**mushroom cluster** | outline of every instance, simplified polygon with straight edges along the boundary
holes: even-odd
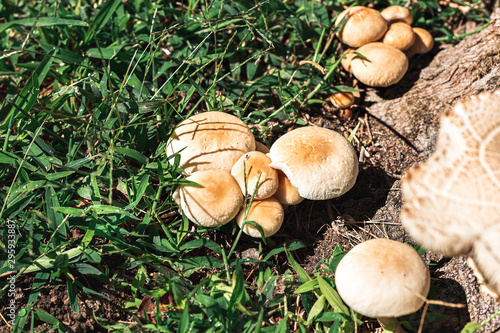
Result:
[[[244,222],[253,221],[260,225],[266,237],[273,236],[280,228],[284,218],[284,206],[299,204],[303,199],[318,200],[326,200],[340,196],[348,191],[355,183],[358,172],[358,161],[356,151],[347,139],[335,131],[315,126],[311,126],[295,129],[280,137],[269,149],[256,141],[249,127],[237,117],[223,112],[203,112],[187,118],[174,129],[167,143],[167,151],[171,157],[178,154],[178,158],[169,158],[170,164],[179,163],[187,179],[174,191],[173,198],[189,220],[198,225],[208,227],[216,227],[227,223],[236,218],[238,224],[246,234],[255,237],[261,236],[257,228]],[[244,209],[245,198],[252,198],[250,206]]]
[[[497,298],[500,293],[500,135],[500,92],[494,93],[484,92],[465,100],[458,102],[451,112],[445,113],[440,119],[440,128],[435,151],[427,161],[410,169],[406,174],[402,183],[403,204],[401,216],[402,225],[414,239],[428,249],[439,252],[446,256],[467,255],[474,261],[484,283]]]
[[[369,86],[378,87],[387,87],[400,81],[408,69],[410,58],[417,54],[422,54],[431,50],[435,42],[427,30],[411,26],[413,19],[411,13],[407,8],[400,6],[389,6],[380,12],[376,10],[362,6],[355,6],[347,9],[338,15],[335,25],[340,27],[337,33],[339,40],[350,47],[345,53],[341,63],[345,70],[351,73],[361,82]],[[355,53],[363,55],[362,57]]]

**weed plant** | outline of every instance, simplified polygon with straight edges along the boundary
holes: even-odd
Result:
[[[195,1],[107,0],[13,0],[0,2],[0,183],[0,276],[15,277],[18,284],[30,277],[31,285],[22,286],[23,300],[17,304],[17,316],[11,328],[16,332],[33,330],[42,322],[58,332],[68,331],[60,319],[37,306],[42,289],[64,285],[72,312],[79,312],[81,295],[110,301],[99,289],[100,284],[126,292],[118,307],[127,320],[113,320],[94,314],[93,320],[109,331],[206,332],[350,332],[363,323],[343,304],[334,288],[333,271],[343,252],[340,248],[310,276],[293,257],[293,251],[305,246],[299,239],[266,248],[264,240],[254,240],[259,259],[239,258],[234,255],[242,232],[232,224],[219,229],[232,243],[220,244],[209,237],[210,230],[192,227],[185,217],[179,215],[171,193],[183,181],[176,156],[167,156],[165,148],[171,129],[183,119],[198,111],[223,111],[236,115],[250,125],[258,138],[265,139],[286,120],[302,126],[301,109],[324,100],[329,93],[347,89],[338,68],[337,41],[333,36],[335,16],[346,6],[371,5],[378,9],[390,4],[386,1],[340,0]],[[441,6],[437,0],[420,0],[410,3],[417,24],[433,32],[441,41],[452,42],[460,39],[450,29],[462,20],[473,20],[482,28],[490,24],[489,15],[477,3],[459,2],[460,6]],[[326,68],[325,74],[310,66],[298,66],[301,60],[312,60]],[[15,224],[15,252],[9,245],[7,224]],[[276,267],[276,256],[289,263],[289,270]],[[8,300],[9,284],[2,281],[2,300]],[[153,308],[145,306],[145,299],[152,299]],[[407,4],[396,0],[392,4]]]

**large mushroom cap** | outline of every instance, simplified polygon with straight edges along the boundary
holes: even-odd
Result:
[[[367,44],[357,49],[357,52],[363,55],[366,59],[358,56],[354,56],[351,62],[351,67],[353,75],[360,81],[368,86],[379,87],[386,87],[394,84],[400,81],[405,74],[408,68],[408,58],[402,51],[392,46],[377,42]]]
[[[440,252],[448,256],[469,253],[473,243],[485,229],[500,223],[500,95],[485,92],[456,104],[452,111],[442,115],[435,151],[427,161],[409,170],[404,177],[402,184],[403,203],[401,216],[402,224],[414,239],[428,249]]]
[[[378,11],[362,6],[353,6],[341,12],[336,20],[335,24],[337,27],[348,14],[348,17],[344,25],[337,33],[337,35],[341,42],[355,48],[380,39],[384,34],[387,29],[387,22]]]
[[[430,284],[430,274],[426,265],[416,250],[409,245],[388,239],[372,239],[357,245],[346,254],[338,264],[335,275],[335,284],[339,294],[344,302],[355,311],[363,315],[374,318],[387,317],[397,317],[415,312],[422,306],[429,290]]]
[[[262,227],[265,237],[269,237],[275,234],[280,228],[284,219],[284,211],[282,206],[276,198],[273,197],[261,200],[253,200],[248,212],[246,220],[245,219],[245,211],[241,210],[236,219],[238,226],[243,228],[243,232],[252,237],[260,238],[261,236],[257,228],[250,225],[246,225],[243,227],[244,221],[253,221],[257,223]]]
[[[271,159],[264,153],[257,151],[253,151],[243,155],[233,166],[231,173],[238,183],[243,193],[254,197],[254,199],[264,199],[272,196],[278,189],[279,180],[277,171],[269,166]]]
[[[272,162],[269,166],[283,171],[301,197],[313,200],[325,200],[340,196],[348,191],[355,183],[358,172],[358,160],[355,150],[349,141],[340,134],[332,130],[315,126],[309,126],[292,130],[281,137],[271,146],[269,156]]]
[[[482,278],[481,282],[497,300],[500,300],[500,225],[500,221],[496,222],[498,223],[491,228],[485,230],[481,235],[474,243],[471,255],[474,262]]]
[[[243,202],[243,195],[238,184],[232,175],[228,171],[222,170],[206,170],[194,172],[189,176],[185,178],[202,186],[200,187],[189,185],[180,185],[173,195],[174,199],[188,219],[198,225],[206,227],[216,227],[230,222],[238,213]]]
[[[184,170],[186,174],[190,174],[196,171],[217,169],[230,171],[234,163],[244,154],[255,149],[255,139],[250,129],[245,123],[235,116],[222,112],[204,112],[186,119],[175,128],[170,137],[167,144],[167,154],[179,153],[180,157],[180,167]],[[175,159],[169,159],[172,164]]]

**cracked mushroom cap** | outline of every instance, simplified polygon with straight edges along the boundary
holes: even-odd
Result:
[[[335,284],[338,292],[344,302],[355,311],[365,316],[373,318],[396,317],[409,314],[416,311],[422,306],[430,288],[430,273],[426,264],[416,250],[412,247],[403,243],[387,239],[379,238],[362,242],[351,249],[340,261],[335,272]]]
[[[226,112],[205,112],[197,114],[186,119],[176,126],[170,137],[167,144],[167,153],[170,155],[176,153],[180,155],[180,166],[184,171],[188,175],[196,171],[216,169],[230,171],[235,162],[244,154],[255,149],[255,140],[251,131],[247,125],[237,117],[227,113]],[[168,160],[173,163],[175,159],[172,158]]]
[[[391,24],[395,22],[403,22],[409,25],[413,24],[413,17],[409,9],[405,7],[394,5],[395,6],[390,6],[386,8],[380,12],[381,14],[386,20],[389,24]]]
[[[326,200],[340,196],[348,191],[355,183],[358,172],[358,161],[356,151],[348,140],[339,133],[325,128],[314,126],[309,126],[295,129],[282,136],[271,146],[269,156],[272,162],[270,166],[283,172],[301,197],[312,200]]]
[[[259,224],[263,229],[265,237],[269,237],[275,234],[280,228],[284,219],[284,211],[280,202],[276,198],[272,197],[261,200],[253,200],[247,215],[246,221],[253,221]],[[247,224],[243,228],[243,232],[252,237],[261,238],[261,236],[257,228]],[[245,211],[243,208],[235,219],[240,229],[243,225],[245,220]]]
[[[380,42],[366,44],[358,49],[357,52],[363,55],[366,59],[356,55],[352,58],[351,67],[353,75],[360,81],[368,86],[377,87],[386,87],[394,84],[400,81],[406,73],[409,64],[407,56],[400,50],[392,46],[384,44]]]
[[[271,159],[264,153],[257,151],[253,151],[243,155],[233,166],[231,173],[238,183],[243,193],[254,197],[254,199],[264,199],[272,196],[277,191],[279,182],[278,174],[276,170],[269,166]]]
[[[207,170],[203,171],[196,171],[185,179],[201,185],[201,187],[185,184],[180,185],[174,193],[173,197],[180,209],[186,216],[189,220],[198,225],[206,227],[216,227],[230,222],[238,213],[243,203],[243,195],[238,184],[232,175],[227,170]]]
[[[410,48],[414,44],[416,37],[414,32],[411,26],[403,22],[396,22],[391,24],[381,40],[382,43],[395,47],[400,50],[404,51]]]
[[[444,114],[441,118],[435,151],[427,161],[410,169],[406,174],[402,182],[403,203],[401,217],[402,224],[411,237],[428,249],[450,256],[469,253],[474,243],[486,229],[500,223],[500,94],[484,92],[468,99],[458,102],[451,111]]]
[[[335,24],[337,27],[348,14],[348,17],[343,26],[337,33],[337,37],[344,43],[354,48],[379,40],[383,36],[387,29],[387,22],[378,11],[362,6],[355,6],[347,9],[340,13],[336,20]]]

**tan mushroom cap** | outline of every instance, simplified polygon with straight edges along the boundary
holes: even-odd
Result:
[[[170,155],[178,152],[180,156],[180,166],[186,174],[190,174],[196,171],[217,169],[230,171],[234,163],[244,154],[255,149],[255,139],[250,129],[245,123],[235,116],[222,112],[204,112],[190,117],[181,122],[173,131],[167,143],[167,153]],[[170,163],[174,162],[174,158],[170,158]]]
[[[344,53],[344,57],[341,60],[341,64],[342,66],[347,72],[352,73],[351,62],[354,56],[357,54],[353,53],[357,50],[349,48],[351,49],[347,49]]]
[[[261,200],[253,200],[253,201],[249,209],[246,221],[253,221],[259,224],[263,229],[265,237],[269,237],[275,234],[280,228],[284,219],[284,211],[282,206],[276,198],[273,197]],[[250,225],[245,225],[243,228],[243,232],[252,237],[259,238],[262,237],[257,228]],[[242,209],[236,218],[236,222],[240,228],[243,226],[244,222],[245,211]]]
[[[496,221],[498,222],[491,228],[484,230],[480,237],[474,242],[471,255],[476,267],[475,267],[479,272],[482,280],[478,279],[481,284],[486,287],[491,295],[498,300],[500,299],[500,225],[500,221]]]
[[[387,22],[378,11],[362,6],[355,6],[347,9],[340,13],[334,25],[338,26],[346,15],[349,15],[343,27],[336,33],[340,41],[352,47],[356,48],[371,42],[379,40],[384,34],[387,29]]]
[[[379,42],[374,42],[361,47],[356,51],[368,59],[357,56],[352,58],[351,65],[353,75],[360,81],[368,86],[377,87],[386,87],[394,84],[400,81],[405,74],[408,68],[408,59],[402,51],[396,48]]]
[[[231,170],[231,174],[237,181],[243,193],[254,197],[254,199],[264,199],[272,196],[277,191],[279,182],[277,170],[270,167],[271,159],[264,153],[256,151],[252,151],[243,155],[240,159],[238,159]],[[246,182],[246,192],[245,189],[245,180]]]
[[[432,50],[434,44],[434,40],[431,34],[426,30],[422,28],[414,27],[412,29],[415,35],[415,40],[412,46],[404,52],[408,58],[412,57],[416,54],[424,54]]]
[[[385,18],[388,23],[391,24],[395,22],[403,22],[409,25],[413,24],[413,17],[409,9],[405,7],[394,5],[396,6],[390,6],[381,11],[381,15]]]
[[[440,128],[435,151],[427,161],[410,169],[405,175],[402,184],[403,203],[401,217],[402,225],[415,240],[426,248],[450,256],[469,253],[475,240],[487,229],[500,222],[500,94],[484,92],[468,99],[458,102],[451,111],[444,114],[440,120]]]
[[[402,22],[395,22],[390,25],[387,31],[381,40],[382,43],[398,48],[400,50],[404,51],[410,48],[413,44],[415,42],[416,36],[411,26],[406,23]]]
[[[329,97],[330,101],[336,108],[340,108],[342,109],[350,107],[354,102],[354,96],[352,92],[336,92]]]
[[[381,238],[379,239],[372,239],[361,243],[352,248],[342,259],[338,264],[335,275],[335,284],[338,292],[345,304],[360,314],[373,318],[388,317],[397,317],[415,312],[423,305],[424,301],[420,296],[426,297],[430,287],[430,274],[427,266],[416,250],[410,246],[396,241]]]
[[[266,145],[258,141],[256,141],[255,144],[255,151],[257,151],[261,152],[265,154],[268,154],[270,150]]]
[[[281,170],[277,170],[279,182],[279,185],[277,190],[273,196],[283,205],[294,205],[298,204],[304,200],[304,198],[300,196],[298,192],[292,185],[290,181],[286,176]]]
[[[281,137],[271,146],[269,156],[272,160],[271,167],[283,171],[301,197],[313,200],[325,200],[340,196],[348,191],[355,183],[358,172],[358,161],[356,151],[348,140],[339,133],[325,128],[314,126],[309,126],[292,130]]]
[[[238,213],[243,203],[243,195],[238,184],[234,178],[228,171],[222,170],[207,170],[203,171],[196,171],[185,179],[192,181],[203,187],[198,187],[190,185],[180,185],[174,193],[173,197],[180,209],[186,216],[189,220],[198,225],[206,227],[216,227],[230,222]]]

